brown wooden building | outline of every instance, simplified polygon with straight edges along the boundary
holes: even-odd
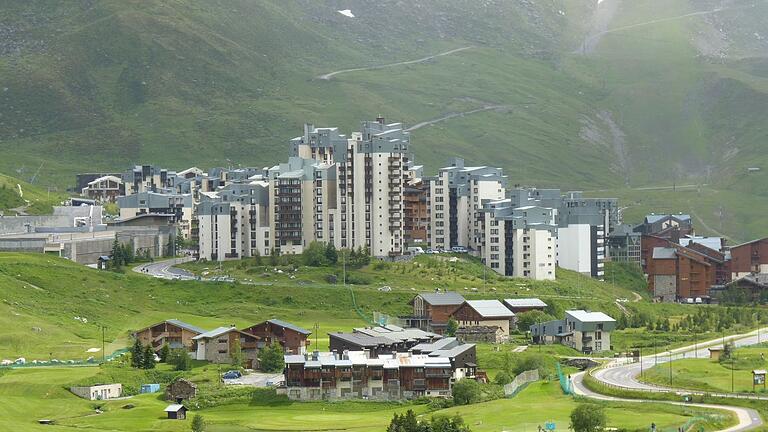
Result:
[[[508,338],[510,333],[510,328],[514,323],[515,314],[511,311],[498,300],[467,300],[451,315],[458,323],[459,327],[499,327],[502,331],[501,338],[496,342],[502,342]]]
[[[655,247],[646,263],[645,270],[648,276],[649,289],[654,296],[664,301],[673,301],[691,298],[701,298],[709,296],[711,288],[716,285],[722,285],[728,282],[725,259],[723,254],[711,250],[706,253],[690,248],[684,247],[670,241],[666,246]]]
[[[137,339],[144,345],[150,345],[156,352],[160,350],[164,344],[168,344],[171,349],[184,349],[189,352],[193,351],[194,347],[194,342],[193,338],[205,332],[205,330],[187,323],[175,319],[171,319],[153,325],[137,331],[133,333],[133,337]]]
[[[730,264],[731,278],[735,280],[751,273],[759,274],[762,273],[768,273],[768,236],[767,238],[759,239],[731,247],[730,250],[731,260]]]
[[[195,347],[195,359],[208,361],[214,363],[232,363],[232,356],[236,349],[238,341],[244,360],[244,367],[249,368],[253,368],[257,367],[258,361],[258,353],[259,349],[257,345],[258,339],[256,336],[239,330],[233,327],[221,327],[194,337]]]
[[[460,294],[453,292],[419,293],[411,302],[413,312],[412,316],[404,317],[400,317],[406,321],[406,326],[442,334],[451,316],[466,300]]]
[[[311,332],[295,325],[278,319],[271,319],[251,326],[242,330],[259,338],[258,346],[260,349],[270,344],[279,343],[286,354],[304,354],[311,343],[309,339]]]
[[[405,187],[403,195],[404,217],[404,231],[405,239],[408,244],[426,244],[428,235],[430,219],[428,214],[429,208],[427,200],[429,185],[423,182],[419,182]]]

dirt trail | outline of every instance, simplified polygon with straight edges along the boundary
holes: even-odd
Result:
[[[467,46],[443,52],[418,59],[374,66],[339,70],[318,76],[316,79],[329,80],[334,76],[350,72],[374,70],[404,65],[407,65],[421,63],[443,56],[449,55],[473,48],[473,46]]]
[[[499,110],[508,109],[512,107],[511,105],[488,105],[468,111],[451,113],[435,119],[418,123],[406,129],[407,132],[413,131],[419,129],[423,127],[448,120],[453,118],[477,113],[492,110]]]
[[[605,0],[601,2],[596,15],[596,24],[592,26],[594,32],[587,37],[580,48],[576,53],[586,55],[592,53],[603,36],[612,33],[665,22],[674,21],[697,16],[709,15],[731,10],[752,8],[756,5],[750,5],[722,8],[718,8],[710,10],[694,12],[677,16],[657,19],[639,23],[608,29],[599,29],[607,24],[612,19],[620,0]],[[605,5],[605,11],[610,7],[614,8],[613,12],[609,14],[600,10]]]

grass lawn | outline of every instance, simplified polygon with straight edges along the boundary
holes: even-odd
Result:
[[[708,391],[714,391],[731,392],[733,378],[733,389],[737,392],[752,392],[752,369],[767,369],[768,346],[737,348],[732,370],[730,361],[723,363],[708,359],[684,359],[672,361],[672,383],[674,387]],[[665,363],[646,370],[641,381],[668,386],[669,384],[669,365]],[[757,386],[757,392],[764,392],[761,386]]]
[[[235,403],[197,411],[210,423],[209,432],[235,432],[276,430],[287,431],[322,431],[343,430],[359,432],[379,432],[385,429],[394,413],[412,409],[419,415],[429,416],[435,414],[461,414],[475,432],[507,430],[512,431],[531,431],[546,421],[555,421],[559,428],[567,428],[568,416],[577,403],[573,398],[563,395],[557,381],[533,383],[513,399],[500,400],[468,406],[458,407],[428,413],[426,405],[356,402],[324,403],[279,402],[270,404],[258,403]],[[190,421],[166,420],[163,410],[167,404],[157,394],[136,396],[126,400],[99,402],[86,401],[71,394],[63,388],[74,380],[87,379],[97,372],[98,367],[82,368],[46,368],[11,370],[0,376],[0,395],[4,403],[0,405],[0,430],[50,431],[55,430],[122,431],[188,431]],[[633,430],[646,428],[650,421],[654,421],[663,429],[677,427],[702,412],[685,407],[676,407],[659,404],[606,404],[610,426]],[[42,418],[54,419],[59,426],[39,426],[36,421]],[[100,405],[105,413],[97,415],[93,410]],[[132,409],[122,408],[128,404],[134,405]]]

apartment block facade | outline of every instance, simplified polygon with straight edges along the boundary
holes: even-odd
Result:
[[[482,232],[480,247],[480,256],[484,263],[493,270],[501,275],[539,280],[554,280],[556,276],[556,251],[557,227],[555,223],[555,210],[550,208],[531,206],[515,208],[509,199],[486,202],[483,209],[481,222]]]
[[[429,212],[431,223],[429,234],[429,244],[432,249],[449,249],[456,246],[465,247],[475,251],[479,250],[482,242],[481,215],[484,201],[495,201],[504,199],[507,180],[501,168],[481,166],[477,167],[467,167],[462,158],[455,158],[450,161],[450,165],[439,170],[437,176],[423,179],[429,184]]]

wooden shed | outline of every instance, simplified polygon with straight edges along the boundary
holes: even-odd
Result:
[[[164,410],[167,414],[167,418],[170,419],[182,420],[186,419],[187,408],[180,404],[171,404]]]

